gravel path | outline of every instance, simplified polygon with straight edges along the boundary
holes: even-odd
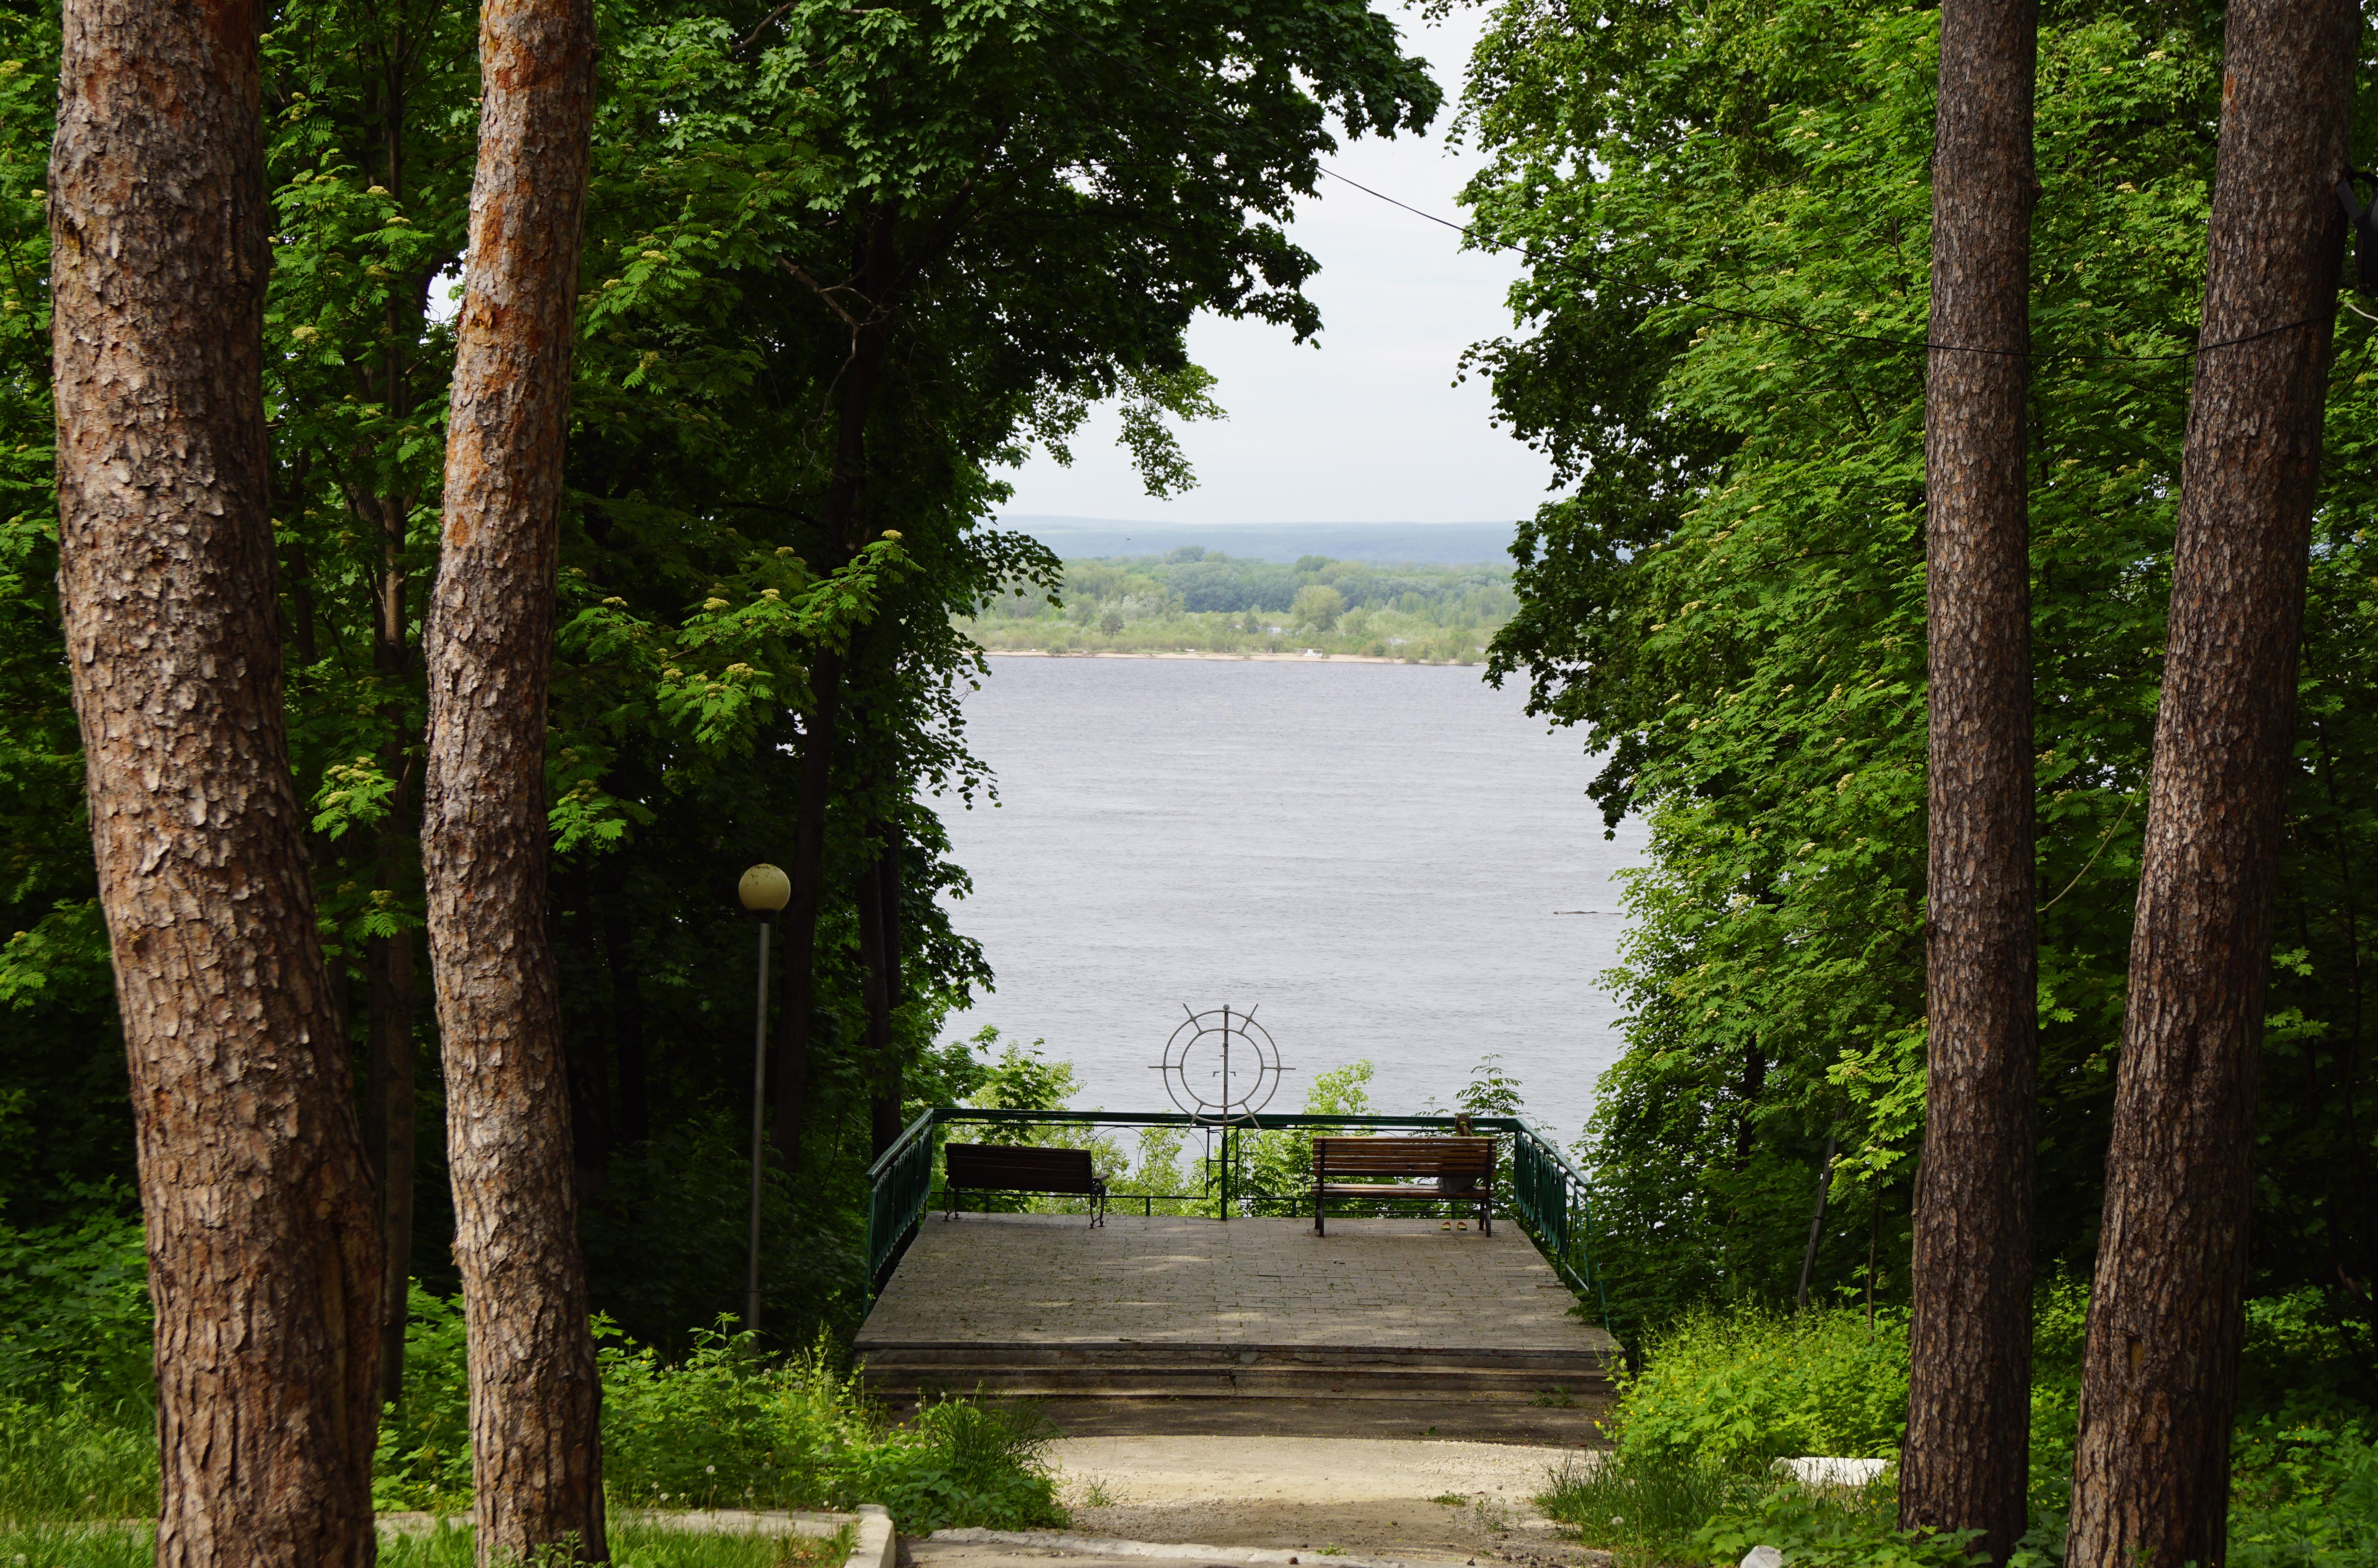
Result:
[[[1553,1470],[1579,1457],[1573,1449],[1408,1439],[1177,1437],[1069,1438],[1051,1445],[1064,1498],[1082,1535],[1141,1540],[1351,1553],[1380,1557],[1570,1562],[1599,1556],[1564,1546],[1531,1503]]]

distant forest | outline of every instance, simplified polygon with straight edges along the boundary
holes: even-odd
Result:
[[[1310,555],[1284,564],[1185,545],[1160,556],[1067,560],[1059,591],[1014,582],[959,627],[990,648],[1098,652],[1291,652],[1303,649],[1427,662],[1475,662],[1486,642],[1517,609],[1508,568],[1493,565],[1377,565]]]

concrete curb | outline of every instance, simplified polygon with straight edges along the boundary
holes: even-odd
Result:
[[[952,1528],[934,1532],[923,1538],[937,1543],[1016,1546],[1060,1553],[1247,1565],[1252,1568],[1295,1564],[1300,1568],[1442,1568],[1443,1559],[1383,1559],[1308,1551],[1148,1542],[1093,1538],[1055,1531],[1003,1531],[977,1528]]]
[[[898,1537],[888,1510],[877,1504],[859,1504],[857,1511],[857,1530],[853,1547],[846,1561],[845,1568],[896,1568]]]
[[[618,1510],[610,1517],[673,1530],[830,1539],[849,1528],[855,1541],[843,1568],[896,1568],[897,1535],[888,1510],[877,1504],[859,1504],[853,1513],[760,1510]],[[378,1526],[383,1535],[417,1536],[429,1534],[450,1520],[467,1525],[468,1515],[439,1516],[425,1513],[392,1513],[378,1515]]]

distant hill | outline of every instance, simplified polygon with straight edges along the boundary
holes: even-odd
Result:
[[[1288,563],[1308,555],[1375,564],[1509,565],[1508,549],[1516,530],[1512,522],[1423,523],[1250,523],[1206,524],[1022,515],[1003,517],[1003,525],[1032,533],[1065,559],[1160,555],[1181,546],[1198,546],[1244,557]]]

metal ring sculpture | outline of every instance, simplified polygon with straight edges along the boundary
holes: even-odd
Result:
[[[1195,1013],[1183,1005],[1188,1016],[1168,1040],[1159,1068],[1172,1103],[1201,1125],[1230,1125],[1263,1111],[1277,1091],[1283,1070],[1277,1047],[1266,1030],[1254,1020],[1253,1010],[1238,1013],[1228,1006]]]

